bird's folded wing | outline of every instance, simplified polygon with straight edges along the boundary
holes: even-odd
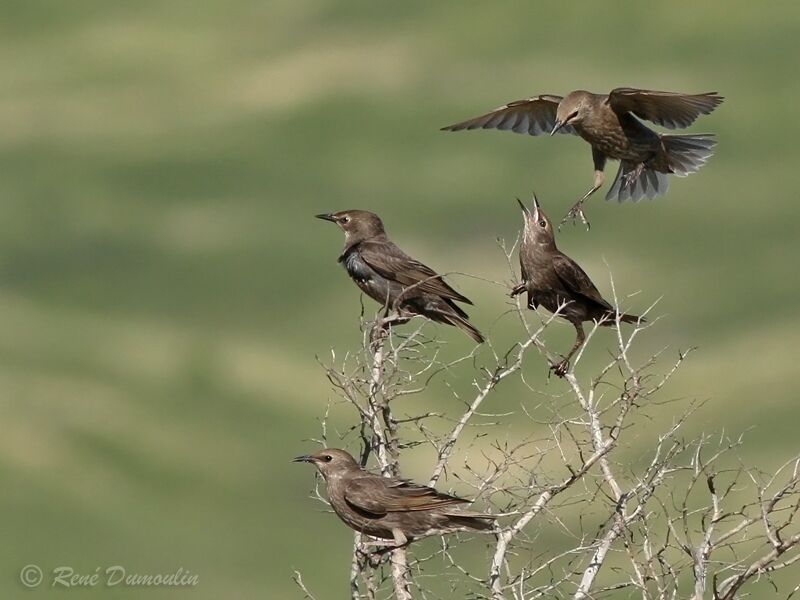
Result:
[[[671,129],[688,127],[701,115],[710,113],[725,99],[714,92],[699,94],[685,94],[629,88],[618,88],[611,91],[607,100],[612,109],[618,114],[630,112],[641,118]]]
[[[580,266],[567,256],[562,254],[556,254],[553,258],[553,266],[559,279],[565,287],[574,293],[579,294],[601,306],[603,309],[613,310],[613,307],[605,300],[604,300],[594,284]]]
[[[541,95],[516,101],[500,107],[480,116],[442,128],[446,131],[453,131],[477,129],[489,129],[510,130],[516,132],[535,136],[540,135],[549,135],[556,122],[556,110],[563,97],[552,95]],[[567,125],[559,129],[557,133],[564,133],[575,134],[574,128]]]
[[[384,478],[376,475],[354,479],[348,482],[345,493],[345,498],[348,503],[357,509],[376,515],[383,515],[390,512],[422,511],[455,504],[467,503],[466,500],[438,492],[433,488],[422,486],[403,480]]]
[[[396,281],[405,286],[414,286],[414,290],[434,294],[449,299],[471,304],[470,300],[450,287],[435,271],[410,257],[392,243],[380,242],[362,242],[359,246],[359,254],[364,261],[384,278]]]

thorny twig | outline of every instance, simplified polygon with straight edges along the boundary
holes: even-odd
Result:
[[[377,600],[389,587],[399,600],[433,595],[428,575],[441,568],[449,572],[446,596],[527,600],[538,598],[596,599],[624,589],[646,600],[735,600],[745,586],[800,562],[800,459],[791,460],[768,477],[738,463],[736,452],[743,440],[703,435],[686,441],[683,431],[699,405],[690,404],[656,435],[651,426],[663,401],[657,398],[692,350],[678,353],[677,359],[660,371],[664,350],[637,363],[633,342],[658,319],[624,330],[617,315],[616,347],[606,365],[590,380],[574,373],[601,330],[595,325],[565,378],[566,384],[545,395],[530,385],[523,369],[531,348],[553,362],[543,338],[556,316],[548,315],[532,326],[533,314],[517,300],[506,314],[521,323],[524,336],[500,352],[491,341],[459,358],[449,359],[442,343],[425,335],[431,329],[420,319],[396,331],[388,310],[373,323],[365,322],[363,348],[324,365],[327,377],[341,398],[357,412],[359,422],[338,435],[358,434],[362,465],[373,455],[382,474],[399,477],[399,460],[405,449],[427,443],[434,452],[428,485],[438,485],[446,473],[501,519],[487,558],[488,572],[484,579],[463,564],[457,537],[444,538],[428,555],[396,549],[389,553],[368,552],[356,534],[350,582],[352,600]],[[444,383],[462,408],[454,417],[452,409],[399,412],[398,400],[430,390],[438,382]],[[519,399],[519,409],[489,415],[484,408],[502,381],[518,379],[531,394]],[[466,379],[473,383],[465,399],[457,383]],[[297,573],[295,580],[307,598],[313,598]],[[323,439],[333,434],[326,416]],[[513,248],[505,254],[510,266]]]

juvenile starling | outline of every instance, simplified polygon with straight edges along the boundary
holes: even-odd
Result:
[[[348,452],[340,449],[324,449],[314,454],[295,457],[294,462],[307,462],[315,465],[327,483],[327,493],[331,506],[342,521],[354,530],[374,537],[394,541],[383,546],[404,546],[417,538],[460,531],[492,531],[494,527],[494,516],[455,510],[454,505],[468,503],[467,500],[439,492],[430,487],[417,485],[407,480],[383,477],[363,470]]]
[[[577,216],[588,226],[582,207],[584,202],[603,185],[606,159],[621,160],[620,167],[606,199],[637,201],[645,197],[652,198],[665,194],[668,188],[668,173],[683,177],[698,170],[708,159],[716,142],[712,134],[674,135],[658,133],[644,125],[639,119],[647,120],[669,129],[686,128],[699,116],[711,113],[724,99],[716,93],[685,94],[618,87],[607,94],[596,94],[581,90],[570,92],[567,96],[541,95],[509,103],[484,115],[443,128],[448,131],[482,128],[506,130],[533,135],[564,133],[577,134],[591,145],[594,168],[594,181],[592,187],[570,210],[561,222]]]
[[[330,214],[320,214],[315,217],[336,223],[345,232],[345,247],[338,260],[342,263],[352,279],[363,292],[385,307],[387,314],[394,309],[399,315],[398,322],[405,322],[415,315],[422,315],[436,322],[452,325],[464,330],[476,343],[482,343],[484,339],[480,332],[468,322],[468,316],[454,301],[471,304],[470,300],[453,289],[433,270],[407,255],[386,236],[383,224],[379,217],[373,213],[361,210],[348,210]]]
[[[596,287],[577,263],[557,249],[552,223],[541,209],[534,194],[534,212],[530,211],[522,202],[518,200],[523,212],[524,224],[523,238],[520,248],[519,256],[523,281],[512,290],[512,297],[527,291],[529,308],[535,310],[540,304],[553,314],[560,310],[559,315],[574,325],[577,333],[575,344],[561,362],[550,367],[561,378],[569,368],[569,361],[585,342],[584,321],[595,321],[605,326],[616,325],[616,311],[613,306],[603,299]],[[645,322],[643,318],[621,313],[620,320],[629,323]]]

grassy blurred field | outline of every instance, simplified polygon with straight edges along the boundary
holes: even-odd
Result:
[[[649,3],[386,3],[314,0],[129,2],[6,0],[0,24],[0,171],[3,213],[0,226],[0,509],[4,516],[0,592],[2,598],[60,596],[51,589],[28,593],[18,582],[19,567],[34,562],[46,569],[63,564],[84,572],[115,563],[140,572],[169,572],[181,566],[200,576],[196,590],[147,590],[147,598],[299,598],[289,576],[296,566],[322,597],[343,597],[351,535],[306,496],[313,480],[309,469],[287,462],[309,448],[330,391],[314,355],[357,345],[358,294],[335,263],[341,235],[310,215],[345,208],[368,208],[381,214],[395,240],[434,267],[502,280],[506,275],[495,237],[514,238],[521,222],[513,199],[536,189],[546,207],[560,215],[591,181],[589,148],[573,138],[543,140],[493,132],[443,134],[438,127],[518,97],[581,88],[599,91],[622,85],[691,91],[719,90],[728,100],[691,130],[718,133],[718,154],[697,176],[673,181],[669,197],[633,207],[591,201],[592,232],[567,227],[560,246],[580,261],[606,293],[610,268],[620,292],[642,291],[628,302],[638,309],[663,296],[657,312],[665,314],[640,349],[700,347],[668,392],[674,396],[707,399],[696,428],[749,433],[745,459],[768,467],[799,450],[796,346],[800,337],[798,194],[797,64],[800,9],[796,3],[695,2]],[[456,283],[477,305],[471,316],[486,331],[504,306],[496,288],[465,278]],[[73,589],[70,597],[143,598],[141,590]],[[459,332],[441,331],[457,353],[469,347]],[[569,328],[560,327],[553,344],[569,344]],[[423,476],[426,464],[408,464],[409,475]],[[495,406],[517,401],[501,388]],[[603,359],[602,340],[585,369]]]

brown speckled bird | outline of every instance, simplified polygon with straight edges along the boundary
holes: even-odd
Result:
[[[415,539],[431,535],[439,535],[460,531],[494,531],[494,516],[457,510],[453,506],[470,502],[464,499],[439,492],[432,488],[415,484],[407,480],[383,477],[363,470],[349,453],[343,450],[330,448],[312,454],[295,457],[294,462],[306,462],[315,465],[326,481],[328,498],[334,511],[344,523],[356,531],[391,542],[379,542],[371,545],[403,547]]]
[[[375,213],[362,210],[347,210],[335,213],[315,215],[321,219],[331,221],[339,226],[345,233],[345,247],[338,259],[352,279],[361,290],[386,308],[387,314],[391,310],[396,310],[399,316],[397,322],[404,322],[416,315],[422,315],[436,322],[452,325],[461,329],[479,344],[485,340],[480,332],[468,322],[468,315],[455,302],[473,304],[470,300],[450,287],[435,271],[406,254],[386,236],[382,221]]]
[[[584,321],[594,321],[606,326],[616,325],[617,313],[614,307],[603,298],[588,276],[576,262],[558,250],[551,222],[541,209],[534,194],[533,213],[518,199],[523,212],[524,224],[523,238],[520,248],[519,257],[523,281],[511,291],[512,297],[527,291],[527,306],[535,310],[540,304],[552,313],[557,313],[574,326],[577,334],[575,344],[562,361],[550,366],[557,376],[563,377],[568,371],[571,358],[585,342]],[[628,323],[645,322],[642,317],[620,313],[619,320]]]
[[[603,185],[606,159],[621,160],[620,168],[605,199],[620,201],[653,198],[667,193],[669,173],[682,177],[698,170],[709,158],[716,143],[712,134],[671,135],[656,132],[644,125],[639,119],[643,119],[670,129],[686,128],[700,116],[711,113],[724,99],[715,92],[686,94],[618,87],[607,94],[597,94],[581,90],[571,92],[565,97],[545,94],[509,103],[481,116],[442,128],[448,132],[481,128],[507,130],[534,136],[559,133],[577,134],[591,145],[594,168],[594,181],[592,187],[570,210],[561,222],[579,216],[585,225],[589,225],[582,209],[584,202]]]

